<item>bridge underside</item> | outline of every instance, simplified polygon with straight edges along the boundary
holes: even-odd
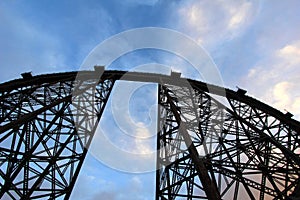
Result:
[[[156,199],[295,199],[300,197],[299,181],[300,151],[300,124],[282,113],[256,100],[234,91],[191,80],[186,81],[178,77],[174,81],[174,77],[161,75],[132,72],[105,71],[100,78],[95,72],[75,72],[27,77],[9,82],[0,85],[0,187],[0,198],[19,199],[68,199],[71,193],[97,126],[115,82],[126,73],[127,81],[138,81],[155,82],[159,84],[158,103],[157,166],[156,181]]]
[[[277,199],[288,199],[297,186],[299,178],[299,156],[293,152],[299,152],[298,133],[274,117],[267,114],[256,108],[233,99],[227,98],[230,105],[229,109],[205,92],[187,87],[174,86],[165,84],[160,86],[159,97],[160,108],[159,115],[159,129],[158,140],[159,148],[157,182],[157,199]]]

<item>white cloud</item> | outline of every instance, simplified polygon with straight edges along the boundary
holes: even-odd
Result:
[[[179,22],[179,29],[182,29],[186,31],[200,43],[206,46],[214,45],[218,43],[232,38],[238,35],[246,29],[251,23],[253,21],[259,7],[259,2],[255,0],[251,1],[245,1],[247,0],[239,1],[232,0],[228,1],[219,0],[215,1],[205,0],[203,1],[190,1],[184,4],[182,8],[179,9],[179,15],[181,20]]]
[[[296,119],[300,119],[300,89],[298,85],[300,78],[300,41],[296,41],[282,47],[282,48],[276,50],[271,54],[263,60],[259,62],[256,66],[249,70],[248,75],[243,78],[243,87],[247,88],[250,94],[255,96],[270,104],[283,112],[286,110],[294,114]]]
[[[132,148],[133,153],[142,154],[146,154],[144,155],[151,154],[154,150],[153,144],[151,147],[151,136],[153,136],[153,132],[152,134],[150,131],[144,124],[140,123],[138,123],[142,125],[141,126],[136,128],[135,133],[134,141],[134,145]],[[151,156],[150,158],[152,158]]]
[[[92,162],[89,154],[87,159],[94,164],[92,165],[84,162],[83,168],[79,176],[72,194],[70,198],[74,200],[81,199],[91,200],[102,199],[120,200],[131,199],[141,199],[139,200],[151,199],[153,196],[154,182],[153,178],[154,174],[130,174],[118,172],[104,168],[101,164]]]
[[[93,199],[95,194],[102,194],[103,196],[108,195],[108,197],[110,192],[116,189],[116,183],[115,183],[111,180],[106,180],[103,176],[103,174],[99,175],[99,170],[101,166],[95,166],[97,165],[92,166],[84,164],[84,166],[83,164],[85,170],[81,172],[76,182],[75,187],[71,195],[71,199],[76,200],[82,199],[86,199],[88,200]],[[91,186],[93,186],[92,188],[91,190]]]
[[[145,182],[149,182],[150,181],[146,179],[149,178],[142,175],[134,175],[127,179],[127,180],[123,186],[121,187],[116,188],[116,187],[110,189],[102,190],[93,196],[92,200],[100,199],[121,200],[133,199],[138,200],[145,200],[149,199],[153,196],[152,191],[148,190],[145,191],[144,184],[145,186]],[[148,185],[145,187],[149,187]]]
[[[230,30],[239,28],[239,27],[243,25],[247,19],[248,16],[250,15],[251,11],[253,5],[249,2],[243,2],[242,4],[234,7],[233,8],[229,8],[230,17],[228,25],[228,27]]]
[[[299,41],[297,42],[296,42],[292,45],[287,45],[278,51],[277,52],[278,57],[282,58],[282,59],[285,63],[286,66],[285,67],[293,66],[300,63],[300,41]]]
[[[139,173],[153,171],[155,170],[156,142],[156,116],[154,110],[150,109],[148,113],[149,106],[152,106],[152,97],[156,100],[157,96],[151,94],[157,90],[152,87],[145,87],[139,92],[137,96],[133,95],[130,91],[131,86],[130,82],[121,82],[115,85],[118,86],[126,86],[113,91],[104,114],[107,117],[102,118],[100,124],[91,144],[90,151],[99,161],[111,168],[126,172]],[[126,97],[127,95],[132,96],[133,105],[139,106],[139,110],[130,110],[134,112],[128,111],[130,102]],[[154,121],[154,123],[145,124],[148,122],[143,120],[143,118],[147,117],[147,113]],[[131,118],[131,113],[136,119],[139,115],[138,121]],[[121,96],[114,96],[117,90],[117,95],[121,94]],[[117,109],[114,114],[113,109]]]

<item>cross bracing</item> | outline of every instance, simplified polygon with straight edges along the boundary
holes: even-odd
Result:
[[[14,80],[0,84],[0,149],[0,198],[7,197],[13,199],[68,199],[72,191],[95,131],[115,82],[121,79],[131,81],[153,82],[158,84],[158,105],[157,154],[156,199],[296,199],[300,197],[299,171],[300,159],[299,140],[300,124],[289,116],[240,92],[192,80],[171,76],[157,74],[119,71],[104,71],[101,75],[96,71],[71,72],[34,76],[24,75],[22,79]],[[220,96],[228,102],[225,104],[215,96]]]

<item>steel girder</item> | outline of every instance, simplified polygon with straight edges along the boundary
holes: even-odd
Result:
[[[72,77],[65,79],[52,81],[40,84],[32,84],[11,90],[1,92],[0,141],[1,146],[0,161],[0,198],[17,199],[68,199],[73,188],[80,169],[86,155],[88,146],[91,142],[94,133],[108,98],[110,92],[113,86],[114,81],[109,79],[103,80],[98,83],[98,80],[75,79]]]
[[[299,131],[287,123],[283,122],[275,116],[266,113],[253,106],[227,96],[229,103],[228,107],[218,101],[209,94],[197,87],[177,86],[162,83],[159,87],[159,120],[158,146],[159,152],[157,162],[158,171],[156,179],[159,184],[157,188],[156,199],[277,199],[292,199],[299,198],[299,177],[300,173],[299,150],[300,144]],[[197,150],[197,158],[190,152],[191,147]],[[187,143],[186,133],[188,133],[190,142]],[[199,170],[199,164],[205,167]],[[212,194],[216,187],[218,192]]]
[[[95,71],[82,71],[78,79],[78,72],[70,72],[29,77],[0,84],[0,198],[23,199],[47,198],[52,199],[68,199],[73,188],[99,120],[115,81],[120,79],[132,81],[155,82],[159,84],[158,115],[157,158],[156,199],[296,199],[300,197],[299,170],[300,163],[299,148],[300,123],[269,106],[238,92],[196,81],[179,78],[174,82],[174,77],[164,75],[134,72],[116,71],[105,71],[100,79]],[[216,100],[212,95],[224,96],[228,104]]]

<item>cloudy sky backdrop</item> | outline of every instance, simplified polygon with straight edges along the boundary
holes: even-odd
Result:
[[[294,114],[296,119],[300,119],[300,89],[298,85],[300,78],[300,1],[294,0],[197,0],[147,0],[141,1],[137,0],[81,1],[30,1],[0,1],[0,82],[4,82],[12,79],[19,78],[22,72],[31,71],[34,75],[48,73],[78,70],[86,57],[97,45],[106,39],[120,32],[135,28],[148,27],[160,27],[172,29],[185,34],[193,39],[207,51],[220,72],[225,86],[233,89],[238,86],[248,90],[248,94],[269,104],[284,112],[285,109]],[[96,156],[89,154],[84,165],[71,199],[120,199],[154,199],[154,173],[134,174],[120,172],[100,163]],[[161,63],[184,71],[187,63],[173,55],[164,52],[149,50],[138,51],[123,56],[107,69],[130,70],[136,66],[148,63]],[[156,98],[155,93],[155,86],[148,85],[137,91],[135,100],[130,105],[138,104],[143,105],[144,109],[138,109],[131,105],[132,113],[143,117],[135,118],[137,124],[150,124],[147,105],[152,105]],[[126,148],[130,146],[134,149],[140,151],[147,150],[147,146],[136,141],[130,143],[125,139],[115,139]],[[122,134],[115,123],[110,120],[112,110],[107,110],[102,124],[109,124],[102,129],[109,127],[114,132]],[[151,135],[148,129],[137,128],[133,130],[138,134]],[[142,101],[141,94],[151,94],[146,102]],[[185,76],[190,76],[187,70]],[[114,134],[110,139],[114,140]],[[153,146],[150,141],[149,147]]]

